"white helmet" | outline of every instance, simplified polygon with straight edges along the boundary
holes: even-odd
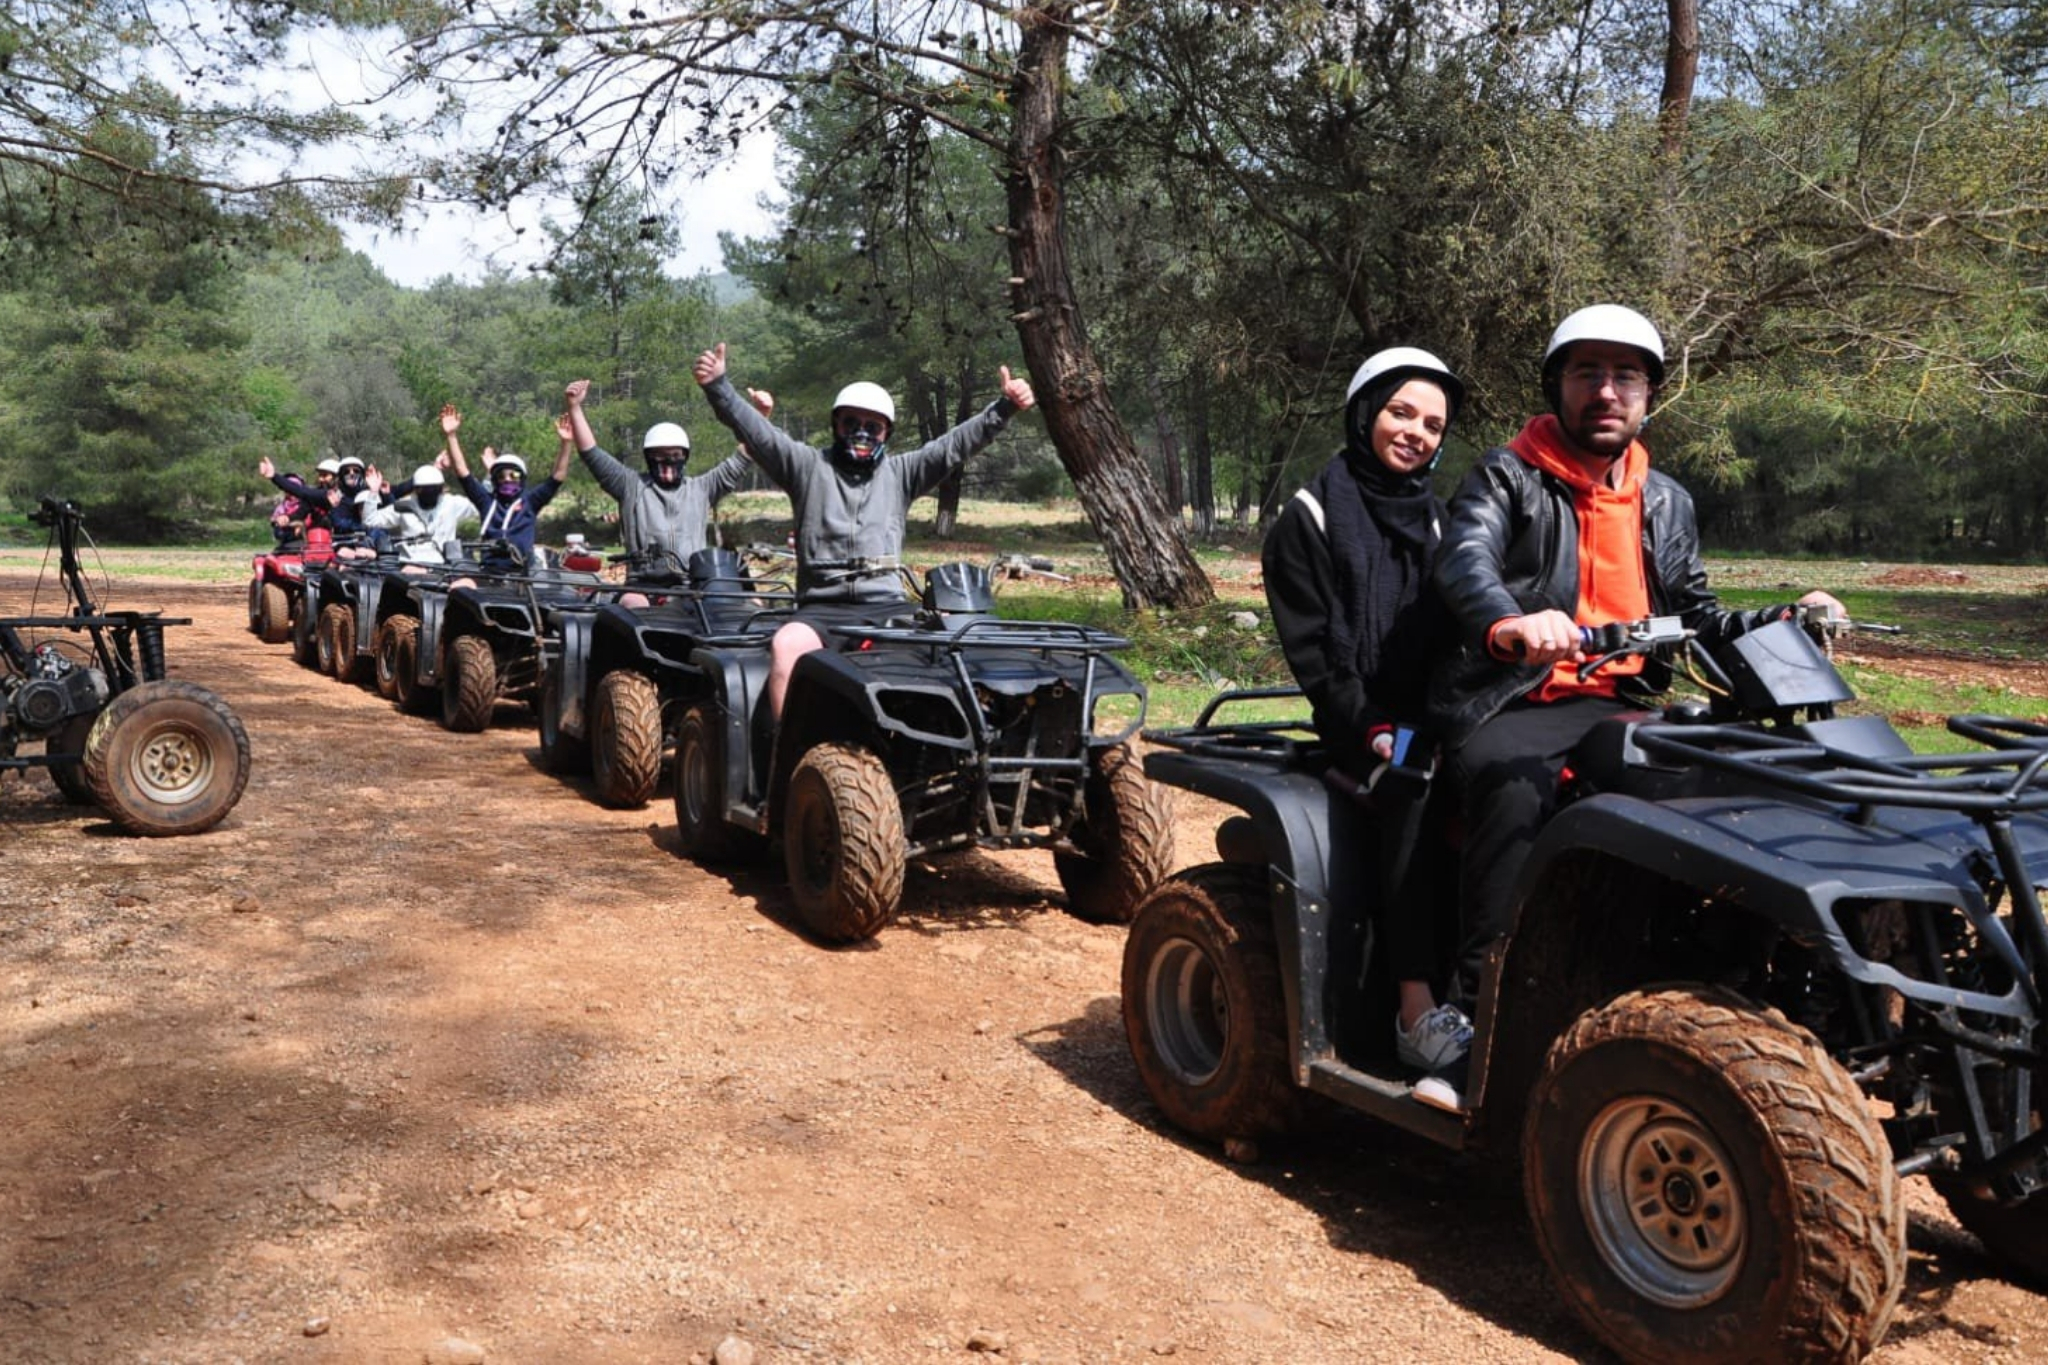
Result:
[[[417,467],[412,476],[412,482],[415,488],[426,487],[440,487],[445,485],[445,478],[440,469],[431,463]]]
[[[509,466],[516,469],[524,477],[528,471],[525,461],[516,454],[508,453],[494,453],[489,465],[489,472],[495,473],[498,469]]]
[[[879,385],[871,382],[861,381],[846,385],[834,400],[832,410],[834,415],[843,408],[856,408],[877,413],[886,419],[892,427],[896,416],[893,401],[888,392]]]
[[[366,468],[365,461],[352,455],[340,459],[336,466],[336,473],[352,466],[358,469]]]
[[[318,473],[337,474],[340,468],[340,461],[330,457],[320,460],[316,466]]]
[[[1398,373],[1427,378],[1442,387],[1449,401],[1450,415],[1455,416],[1464,399],[1464,386],[1447,365],[1433,354],[1419,348],[1403,346],[1384,349],[1367,358],[1354,374],[1347,389],[1346,401],[1347,409],[1363,390],[1377,380]]]
[[[1561,353],[1573,343],[1588,341],[1616,343],[1632,347],[1644,353],[1652,384],[1661,384],[1664,378],[1665,356],[1662,338],[1654,325],[1641,313],[1621,305],[1597,304],[1576,310],[1561,322],[1553,333],[1545,350],[1543,369],[1547,385],[1554,375],[1554,365],[1562,366]]]
[[[690,438],[681,426],[672,422],[660,422],[648,429],[642,443],[643,451],[657,449],[678,448],[687,453],[690,449]]]

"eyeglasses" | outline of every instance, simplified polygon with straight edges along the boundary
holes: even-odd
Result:
[[[1614,370],[1594,365],[1569,366],[1564,372],[1563,378],[1574,385],[1597,391],[1611,385],[1617,395],[1626,398],[1641,397],[1649,391],[1650,378],[1644,371],[1626,368]]]
[[[493,480],[499,482],[512,482],[523,483],[525,479],[525,474],[515,468],[507,467],[501,467],[493,472]]]
[[[871,440],[881,440],[886,433],[886,424],[880,420],[845,417],[840,421],[840,434],[845,437],[864,436]]]

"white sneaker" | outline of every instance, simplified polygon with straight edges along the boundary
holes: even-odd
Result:
[[[1420,1078],[1411,1089],[1411,1097],[1419,1103],[1451,1113],[1465,1113],[1464,1091],[1466,1086],[1469,1055],[1462,1055],[1443,1069]]]
[[[1473,1026],[1465,1014],[1454,1005],[1442,1002],[1417,1019],[1412,1029],[1403,1029],[1397,1012],[1395,1023],[1398,1060],[1404,1065],[1426,1072],[1438,1072],[1467,1054],[1473,1034]]]

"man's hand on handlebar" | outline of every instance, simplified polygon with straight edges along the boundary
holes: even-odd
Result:
[[[1526,663],[1547,666],[1563,661],[1577,662],[1583,659],[1581,632],[1577,623],[1566,613],[1554,609],[1507,619],[1495,628],[1492,640],[1493,648],[1502,656]]]

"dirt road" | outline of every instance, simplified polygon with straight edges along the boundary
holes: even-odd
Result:
[[[1596,1352],[1541,1273],[1513,1181],[1486,1159],[1448,1155],[1341,1118],[1317,1136],[1243,1165],[1164,1131],[1130,1068],[1115,1002],[1122,934],[1065,916],[1049,861],[1034,855],[967,856],[913,871],[906,917],[865,950],[825,951],[796,934],[774,870],[716,875],[676,857],[669,810],[611,811],[538,768],[534,735],[510,708],[485,735],[457,736],[296,666],[243,631],[240,589],[123,585],[121,605],[159,605],[200,622],[170,635],[173,673],[219,690],[245,717],[256,756],[249,792],[225,826],[199,839],[130,840],[35,777],[0,789],[0,1361],[684,1361],[833,1362],[965,1361],[1472,1362],[1586,1358]],[[2048,1360],[2043,1299],[2004,1281],[1918,1189],[1908,1292],[1879,1361]],[[1213,812],[1183,806],[1182,859],[1206,858]]]

